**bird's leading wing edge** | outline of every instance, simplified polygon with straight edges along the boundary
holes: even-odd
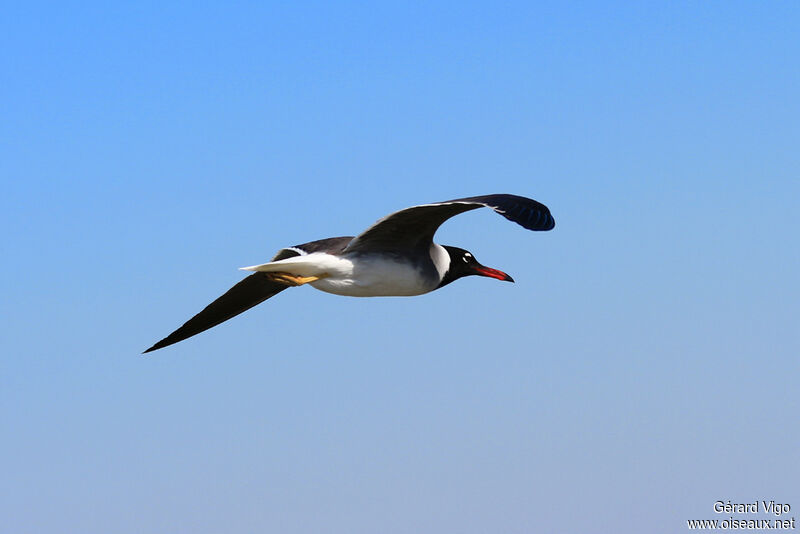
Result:
[[[410,207],[393,213],[379,220],[351,242],[344,251],[350,252],[388,250],[401,248],[424,248],[429,246],[438,227],[448,219],[461,213],[487,206],[507,219],[533,231],[547,231],[555,227],[555,221],[549,210],[544,204],[529,198],[507,194],[488,195],[462,198],[448,201]]]
[[[271,280],[267,274],[259,272],[251,275],[238,283],[168,336],[143,352],[148,353],[182,341],[211,328],[238,315],[277,294],[290,286]]]

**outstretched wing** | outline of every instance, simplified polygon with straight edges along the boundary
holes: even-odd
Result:
[[[274,296],[290,286],[273,280],[264,272],[257,272],[238,283],[171,334],[148,349],[144,353],[154,351],[176,343],[198,334],[240,314],[249,309]],[[340,252],[352,240],[351,236],[324,239],[282,249],[272,258],[272,262],[322,251],[333,253]]]
[[[242,280],[168,336],[143,352],[148,353],[179,342],[211,328],[249,309],[274,296],[290,286],[271,280],[267,273],[258,272]],[[295,247],[280,250],[273,259],[274,261],[300,255],[306,253],[303,249]]]
[[[223,295],[214,301],[205,308],[168,336],[155,344],[143,353],[146,353],[163,348],[191,337],[217,325],[253,307],[289,287],[285,284],[271,280],[267,274],[259,272],[251,275],[235,285]]]
[[[458,214],[483,207],[489,207],[506,218],[530,230],[541,231],[551,230],[556,224],[547,206],[529,198],[507,194],[496,194],[457,199],[444,202],[414,206],[396,212],[382,218],[353,240],[346,248],[346,252],[395,250],[399,249],[428,248],[438,227],[448,219]]]

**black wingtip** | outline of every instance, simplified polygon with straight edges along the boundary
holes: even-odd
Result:
[[[173,335],[168,336],[168,337],[161,340],[146,350],[141,353],[146,354],[160,349],[172,345],[185,338],[177,339],[171,339]]]
[[[536,231],[549,231],[555,227],[555,220],[547,206],[535,200],[517,195],[505,194],[496,194],[473,197],[469,197],[451,202],[468,201],[479,203],[491,208],[507,219],[520,225],[529,230]]]
[[[245,311],[288,288],[287,284],[275,281],[268,277],[265,273],[257,272],[245,278],[169,335],[146,350],[142,354],[148,353],[174,344],[205,331]]]

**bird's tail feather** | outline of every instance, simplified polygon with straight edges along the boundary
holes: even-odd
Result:
[[[337,268],[342,260],[328,254],[307,254],[281,259],[277,261],[274,260],[267,263],[240,268],[240,270],[260,272],[284,272],[299,276],[320,276],[328,273],[329,270]]]

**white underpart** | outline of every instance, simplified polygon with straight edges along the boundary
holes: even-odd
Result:
[[[450,257],[446,250],[441,246],[435,243],[432,243],[430,249],[430,254],[435,267],[439,275],[440,282],[448,270],[450,263]]]
[[[243,270],[265,272],[284,272],[299,276],[319,276],[323,278],[309,284],[316,289],[337,295],[363,297],[374,296],[411,296],[423,294],[431,291],[437,287],[449,264],[449,256],[442,246],[432,245],[431,254],[439,276],[437,281],[423,277],[418,269],[411,264],[380,255],[359,254],[351,256],[336,256],[318,252],[254,266],[242,268]]]

